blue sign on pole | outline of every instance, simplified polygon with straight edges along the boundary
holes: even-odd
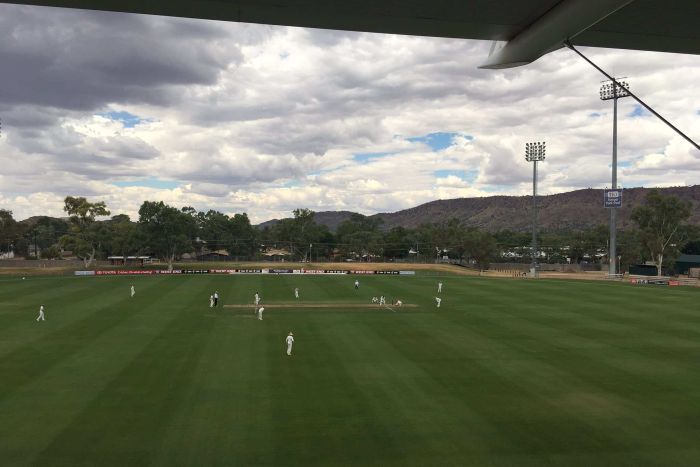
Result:
[[[604,189],[604,208],[620,208],[622,203],[622,189]]]

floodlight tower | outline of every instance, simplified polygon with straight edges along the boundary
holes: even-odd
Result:
[[[532,242],[532,254],[531,277],[536,278],[538,277],[537,240],[537,162],[545,160],[545,142],[536,142],[532,143],[526,143],[525,153],[525,157],[528,162],[533,162],[533,209]]]
[[[600,87],[600,99],[605,101],[608,100],[613,100],[614,105],[613,122],[612,172],[612,190],[617,190],[617,99],[629,96],[629,84],[624,81],[615,80],[615,82],[612,81],[606,82]],[[617,274],[615,260],[617,255],[616,250],[616,207],[610,207],[610,236],[608,257],[609,261],[609,275],[613,275]]]

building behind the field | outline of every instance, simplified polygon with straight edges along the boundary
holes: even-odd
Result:
[[[150,256],[109,256],[108,259],[111,265],[119,265],[138,266],[142,266],[146,263],[152,262]]]
[[[681,254],[678,258],[675,263],[675,271],[679,274],[689,275],[693,277],[697,277],[697,273],[697,268],[700,268],[700,255],[695,255]],[[695,273],[696,275],[694,276],[690,275],[690,269],[696,269]]]

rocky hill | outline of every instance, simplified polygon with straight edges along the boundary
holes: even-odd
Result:
[[[413,228],[423,223],[437,222],[455,217],[463,221],[464,225],[477,227],[492,232],[507,229],[515,231],[528,231],[532,224],[532,196],[493,196],[478,198],[464,198],[434,201],[412,208],[392,213],[382,213],[371,216],[383,219],[382,230],[398,226]],[[609,210],[603,208],[603,189],[584,189],[570,192],[538,197],[538,220],[540,229],[544,231],[581,230],[609,222]],[[618,211],[618,225],[622,230],[631,223],[631,215],[633,208],[641,204],[650,188],[630,188],[623,191],[623,206]],[[676,196],[692,204],[691,224],[700,224],[700,185],[686,187],[675,187],[658,189],[664,194]],[[352,215],[350,211],[325,211],[316,213],[315,220],[328,226],[333,232],[338,224]],[[260,226],[270,225],[276,221],[268,221]]]

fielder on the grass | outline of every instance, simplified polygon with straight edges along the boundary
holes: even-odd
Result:
[[[379,300],[379,304],[380,306],[382,305],[386,305],[386,301],[384,295],[381,295]]]
[[[132,298],[135,294],[135,289],[134,285],[131,285],[131,289],[130,292]]]
[[[402,305],[402,301],[399,299],[397,299],[395,303],[395,306],[401,307]]]
[[[210,308],[213,308],[214,306],[214,296],[212,295],[210,295],[209,304],[210,302]]]
[[[437,297],[435,297],[436,303],[436,307],[439,308],[440,308],[441,304],[441,298]]]
[[[263,320],[263,315],[264,307],[260,307],[257,311],[258,320]]]
[[[40,307],[39,311],[39,315],[36,320],[37,321],[45,321],[44,310],[44,306],[43,303]]]
[[[254,296],[254,304],[257,305],[260,303],[260,296],[258,292],[256,292]]]
[[[443,283],[442,282],[438,282],[438,293],[441,293]]]
[[[218,291],[215,291],[213,295],[213,306],[216,307],[218,306],[218,300],[219,298]]]
[[[295,298],[298,299],[299,299],[299,288],[295,288],[294,290]]]
[[[292,334],[291,330],[286,338],[287,348],[287,355],[290,356],[292,351],[292,347],[294,342],[293,332]]]
[[[379,301],[378,297],[374,296],[373,296],[371,300],[371,303],[378,303]]]
[[[359,289],[359,280],[356,279],[354,282],[354,287],[355,289]]]

